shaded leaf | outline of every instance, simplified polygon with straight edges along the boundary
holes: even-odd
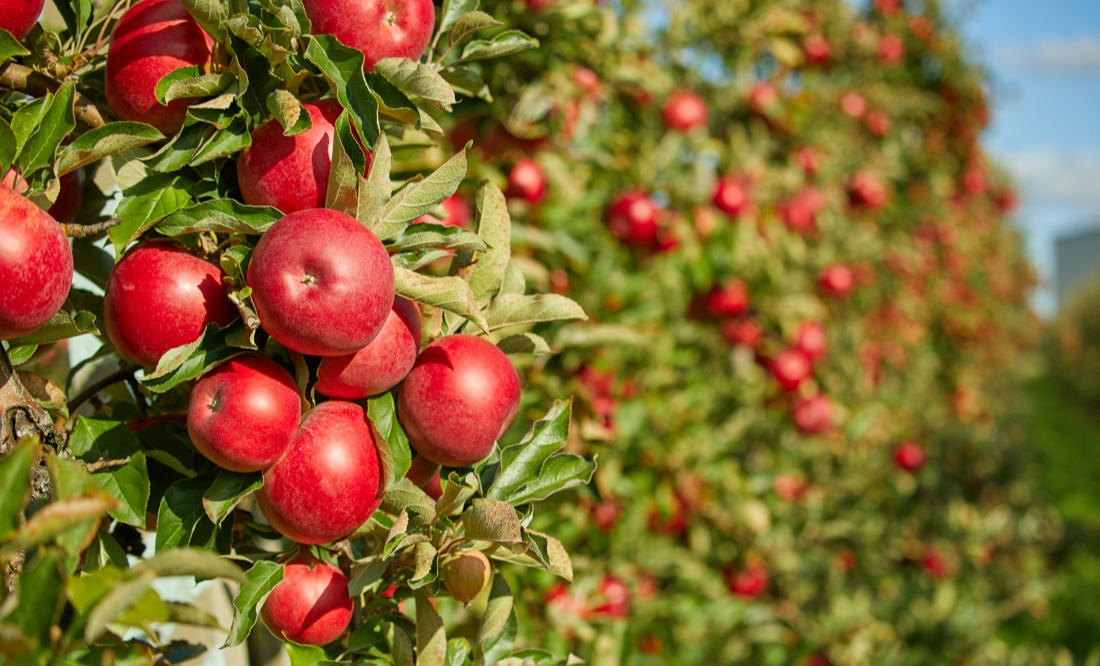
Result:
[[[256,562],[245,574],[238,593],[234,599],[233,604],[237,612],[223,648],[241,645],[247,638],[259,617],[259,610],[264,600],[274,587],[283,580],[284,568],[280,563],[262,560]]]

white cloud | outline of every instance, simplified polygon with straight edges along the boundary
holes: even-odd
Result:
[[[1093,149],[1081,149],[1070,153],[1047,148],[1032,148],[1000,154],[1000,158],[1011,174],[1022,195],[1023,203],[1028,206],[1058,206],[1073,210],[1081,214],[1100,215],[1100,153]]]
[[[1100,34],[1085,34],[1074,37],[1045,37],[1029,44],[1006,44],[995,51],[995,60],[997,64],[1007,68],[1024,70],[1047,74],[1070,74],[1096,76],[1100,75]]]

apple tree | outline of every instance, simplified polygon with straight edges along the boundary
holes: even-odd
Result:
[[[0,8],[0,338],[0,548],[5,566],[0,605],[0,661],[13,664],[177,663],[201,654],[207,646],[167,638],[166,627],[218,625],[205,609],[160,596],[157,579],[181,576],[230,582],[236,618],[223,634],[225,647],[243,644],[261,621],[284,643],[293,663],[564,664],[566,658],[517,642],[514,586],[528,567],[571,581],[571,558],[555,535],[532,527],[536,507],[552,496],[591,480],[595,460],[566,452],[572,408],[569,398],[520,401],[528,389],[516,371],[550,352],[537,327],[544,322],[585,319],[583,310],[567,297],[528,288],[538,266],[511,256],[511,221],[502,190],[468,171],[469,143],[452,148],[443,129],[465,98],[492,99],[485,64],[538,46],[536,38],[498,23],[463,0],[347,3],[327,0],[56,0],[40,22],[43,1],[19,1]],[[94,348],[68,368],[71,337]],[[461,224],[450,203],[460,189],[470,197]]]

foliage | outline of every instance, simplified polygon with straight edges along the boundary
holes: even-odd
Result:
[[[1087,281],[1072,294],[1059,312],[1053,324],[1051,335],[1047,342],[1052,368],[1060,382],[1084,402],[1095,407],[1100,404],[1100,330],[1100,275]]]

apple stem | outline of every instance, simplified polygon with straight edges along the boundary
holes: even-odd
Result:
[[[116,216],[112,216],[102,221],[90,224],[78,224],[74,223],[66,224],[62,224],[62,229],[66,236],[73,238],[83,238],[93,236],[103,232],[115,226],[121,222],[120,218]]]

